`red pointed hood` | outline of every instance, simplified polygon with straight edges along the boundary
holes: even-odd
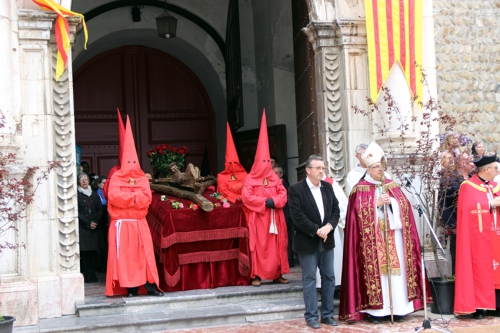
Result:
[[[240,163],[238,155],[235,146],[230,128],[227,122],[227,134],[226,143],[225,164],[225,168],[220,174],[230,175],[228,176],[235,175],[239,179],[243,180],[243,178],[248,174],[244,168]]]
[[[107,178],[108,181],[104,184],[103,193],[106,199],[107,199],[107,194],[109,186],[109,181],[116,171],[120,169],[120,165],[121,159],[120,161],[123,151],[123,141],[125,130],[125,128],[119,108],[117,106],[118,128],[118,162],[109,172]]]
[[[119,147],[118,158],[118,168],[120,165],[120,159],[122,155],[123,151],[123,141],[125,133],[125,128],[119,108],[117,108],[118,122],[118,137]]]
[[[135,143],[132,131],[129,117],[127,116],[126,124],[123,139],[120,145],[120,152],[121,156],[119,156],[120,164],[120,169],[115,172],[112,177],[113,186],[132,186],[149,188],[149,182],[140,165],[136,150]]]
[[[265,185],[265,178],[267,181],[267,186],[275,186],[280,184],[280,180],[276,174],[272,169],[270,158],[268,136],[266,116],[265,109],[263,111],[259,136],[256,153],[253,165],[250,172],[245,179],[245,186],[252,186]]]
[[[241,189],[243,185],[243,182],[247,175],[246,169],[240,164],[229,125],[227,122],[226,154],[225,157],[225,169],[217,175],[217,191],[225,197],[231,202],[235,203],[237,197],[241,197]]]

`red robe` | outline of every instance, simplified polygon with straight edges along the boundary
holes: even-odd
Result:
[[[152,198],[149,182],[139,165],[129,119],[127,115],[127,124],[123,138],[120,144],[120,168],[116,168],[114,172],[108,179],[109,186],[107,190],[108,212],[110,216],[110,225],[108,235],[109,245],[105,295],[110,296],[117,294],[127,294],[125,288],[141,287],[140,294],[146,290],[142,287],[146,282],[154,283],[159,287],[159,279],[156,265],[152,239],[146,217]]]
[[[475,175],[462,183],[459,192],[457,211],[457,228],[456,261],[454,313],[458,315],[470,314],[479,309],[488,309],[492,310],[496,309],[495,289],[500,289],[500,213],[497,212],[497,229],[495,231],[493,209],[490,212],[486,184]],[[500,196],[500,186],[493,181],[489,182],[493,197]],[[481,224],[478,215],[478,204],[480,205],[481,215]],[[482,224],[482,233],[479,229]]]
[[[288,260],[288,239],[286,222],[282,208],[284,207],[287,201],[287,195],[286,188],[279,182],[276,186],[266,186],[262,185],[254,186],[243,186],[242,195],[243,202],[248,211],[248,222],[251,257],[251,263],[252,263],[250,276],[253,280],[258,275],[261,279],[272,280],[279,278],[282,274],[286,274],[290,272]],[[278,234],[270,233],[271,217],[274,210],[275,222]],[[274,199],[275,209],[267,208],[265,204],[267,198]]]
[[[375,222],[377,218],[374,199],[375,195],[375,185],[362,179],[353,189],[349,198],[345,230],[341,290],[339,316],[339,320],[357,321],[363,319],[365,315],[361,310],[383,308],[383,302],[390,302],[382,298],[381,273],[379,259],[377,252],[376,231]],[[384,186],[388,194],[397,200],[401,209],[403,227],[402,231],[405,253],[406,278],[408,301],[413,301],[413,306],[415,311],[423,308],[423,298],[420,242],[410,203],[396,183],[387,179]],[[426,279],[426,294],[429,302],[431,301],[429,285]],[[393,298],[398,296],[397,290],[392,290]]]
[[[145,217],[152,199],[151,191],[142,187],[114,186],[111,180],[108,192],[108,210],[110,217],[110,224],[108,236],[109,244],[105,295],[110,296],[117,294],[127,294],[123,288],[142,286],[148,281],[159,286],[159,281],[150,231]],[[117,223],[118,219],[130,219],[138,221],[122,221],[120,231],[120,237],[119,256],[117,250]]]

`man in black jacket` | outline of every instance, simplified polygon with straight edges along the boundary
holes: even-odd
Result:
[[[291,217],[295,226],[293,248],[298,254],[303,276],[303,293],[306,310],[304,316],[308,326],[314,328],[320,328],[318,321],[318,311],[316,289],[316,268],[319,267],[321,276],[321,322],[331,326],[338,326],[337,322],[333,317],[333,297],[335,286],[335,281],[333,267],[334,230],[338,223],[340,215],[338,201],[334,194],[332,187],[329,183],[322,181],[325,170],[323,159],[317,155],[311,155],[307,161],[306,166],[307,178],[291,186],[288,193],[288,204]]]

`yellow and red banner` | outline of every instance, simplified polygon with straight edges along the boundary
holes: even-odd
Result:
[[[85,36],[85,49],[86,49],[88,38],[88,34],[87,29],[83,15],[69,10],[51,0],[33,0],[33,2],[40,6],[42,9],[56,12],[58,16],[57,17],[55,27],[55,36],[58,50],[56,68],[56,81],[58,80],[66,68],[67,67],[68,55],[70,47],[70,35],[69,26],[66,17],[69,16],[77,16],[81,17]]]
[[[369,67],[370,89],[370,97],[374,102],[377,98],[383,85],[395,63],[399,63],[405,75],[408,86],[413,96],[421,100],[423,87],[421,70],[417,68],[416,64],[422,67],[422,33],[423,9],[422,0],[365,0],[366,22]]]

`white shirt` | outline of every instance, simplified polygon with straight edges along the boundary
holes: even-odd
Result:
[[[306,178],[306,182],[314,198],[320,214],[321,220],[322,223],[324,219],[324,208],[321,190],[321,182],[316,186],[312,184],[312,183],[307,176]]]

